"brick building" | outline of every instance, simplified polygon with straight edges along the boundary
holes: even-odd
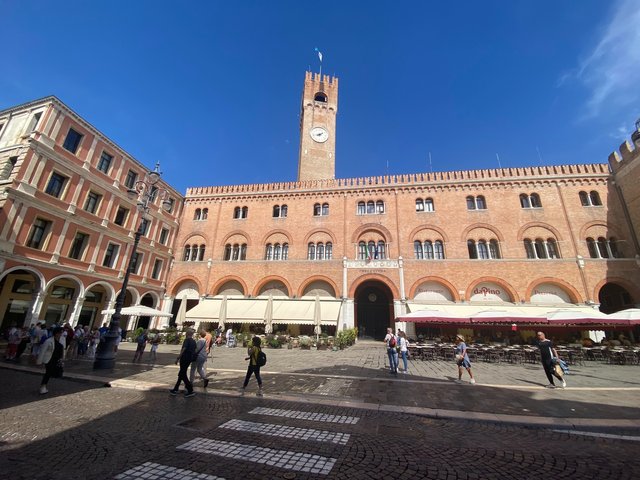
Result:
[[[156,184],[159,193],[166,189],[171,212],[160,208],[161,200],[158,194],[144,220],[127,193],[149,172],[146,168],[55,97],[49,97],[0,111],[0,311],[3,329],[14,323],[28,325],[38,320],[98,326],[108,318],[100,311],[113,307],[130,255],[135,230],[142,221],[144,233],[134,261],[124,306],[141,304],[151,307],[161,307],[173,252],[171,247],[178,230],[178,219],[182,206],[182,196],[161,180]],[[132,319],[146,326],[150,318]]]
[[[297,182],[188,188],[185,198],[163,183],[175,205],[171,213],[161,210],[159,200],[153,204],[124,305],[142,304],[172,312],[179,322],[251,324],[256,331],[327,331],[356,326],[362,334],[378,338],[397,316],[432,306],[496,308],[557,307],[594,308],[609,312],[639,304],[640,187],[637,181],[640,133],[634,133],[635,148],[625,143],[608,163],[444,172],[335,179],[338,79],[306,72],[302,98]],[[0,307],[4,323],[40,319],[96,324],[108,318],[98,312],[113,305],[122,281],[139,215],[126,193],[147,169],[58,100],[51,97],[0,112]]]
[[[307,72],[302,96],[298,182],[188,188],[175,246],[176,254],[167,289],[169,298],[188,302],[187,320],[217,323],[221,314],[226,322],[272,324],[274,330],[308,329],[322,321],[329,329],[357,326],[361,332],[378,338],[396,316],[434,304],[500,306],[601,306],[602,311],[613,311],[640,302],[637,232],[638,223],[637,184],[630,175],[613,183],[623,173],[637,168],[638,150],[622,147],[622,162],[612,157],[613,175],[605,163],[446,172],[334,179],[338,79]]]

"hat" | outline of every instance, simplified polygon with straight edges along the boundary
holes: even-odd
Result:
[[[464,341],[464,336],[460,334],[456,335],[456,338],[462,340],[460,341]]]

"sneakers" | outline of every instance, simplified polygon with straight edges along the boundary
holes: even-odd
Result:
[[[184,395],[185,398],[190,398],[195,396],[197,394],[193,391],[186,393]]]
[[[565,380],[563,378],[562,383],[562,388],[566,388],[567,385]]]
[[[48,390],[45,385],[42,385],[39,390],[40,395],[41,394],[45,394],[48,393]]]
[[[463,382],[462,381],[461,379],[457,379],[455,380],[454,381],[454,382],[459,384]]]
[[[209,383],[209,379],[205,378],[203,382],[204,383],[203,387],[206,388],[207,388],[207,387]]]
[[[470,384],[474,384],[476,383],[475,379],[471,378],[473,379],[470,379]]]
[[[180,392],[177,390],[173,390],[173,389],[169,391],[170,395],[173,395],[174,396],[178,394]]]
[[[263,392],[262,388],[259,388],[258,393],[257,391],[256,396],[261,397],[263,397]]]
[[[549,384],[545,386],[545,388],[554,389],[555,387],[555,385],[553,384]]]

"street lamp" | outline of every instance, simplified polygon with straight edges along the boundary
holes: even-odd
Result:
[[[114,368],[116,355],[115,348],[117,339],[120,334],[118,332],[123,304],[125,299],[132,263],[135,256],[140,237],[144,234],[145,222],[148,218],[149,204],[154,202],[156,198],[160,198],[164,210],[169,211],[172,207],[172,203],[168,198],[168,191],[163,188],[158,189],[155,185],[160,181],[159,161],[153,171],[147,172],[144,179],[136,182],[132,188],[128,189],[127,194],[131,200],[137,199],[137,208],[141,215],[141,220],[136,231],[133,245],[126,269],[122,286],[115,303],[115,311],[111,318],[109,329],[100,339],[97,349],[93,366],[94,369],[110,369]]]

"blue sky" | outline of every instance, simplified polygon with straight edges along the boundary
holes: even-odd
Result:
[[[59,98],[148,167],[160,160],[165,179],[183,193],[188,186],[222,185],[296,180],[300,102],[305,69],[319,69],[315,46],[324,53],[323,72],[340,77],[336,164],[336,175],[341,178],[374,175],[498,167],[497,152],[503,167],[601,162],[629,136],[640,113],[640,0],[595,1],[581,0],[419,2],[271,1],[218,2],[116,1],[108,2],[0,0],[2,71],[0,78],[0,109],[52,94]]]

